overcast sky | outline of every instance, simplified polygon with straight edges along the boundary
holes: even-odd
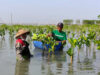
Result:
[[[11,23],[11,13],[12,15],[12,19],[13,23],[17,23],[22,24],[20,23],[31,24],[56,24],[58,22],[62,22],[64,18],[65,19],[75,19],[73,20],[80,19],[97,19],[97,15],[99,15],[100,13],[100,0],[0,0],[0,22],[9,23]]]

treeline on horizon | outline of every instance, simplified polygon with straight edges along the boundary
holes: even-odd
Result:
[[[83,25],[87,24],[91,25],[95,24],[100,25],[100,20],[84,20],[80,21],[82,20],[77,20],[75,21],[71,19],[67,19],[63,20],[64,25],[73,25],[73,24],[79,25]],[[76,23],[74,23],[74,22],[75,22]]]
[[[75,20],[69,19],[65,19],[64,21],[63,19],[63,24],[66,25],[100,25],[100,20]],[[55,24],[14,24],[10,23],[12,24],[0,23],[0,25],[24,25],[28,26],[26,25],[30,26],[28,25],[32,26],[30,25],[34,26],[32,25],[36,26],[39,26],[44,25],[42,26],[53,25],[57,25]]]

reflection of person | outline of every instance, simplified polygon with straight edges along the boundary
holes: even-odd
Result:
[[[46,75],[55,75],[56,74],[56,75],[59,75],[60,74],[60,75],[63,75],[63,72],[62,71],[63,71],[63,67],[64,67],[63,62],[65,62],[66,61],[66,53],[58,52],[56,54],[49,55],[49,57],[47,55],[45,55],[45,58],[43,57],[43,59],[42,60],[44,61],[42,62],[41,70],[42,70],[43,74],[46,72],[47,74]],[[53,67],[51,63],[53,63]],[[48,64],[46,64],[47,62]],[[56,70],[56,73],[55,73]],[[54,68],[53,68],[54,67]]]
[[[66,44],[66,39],[67,41],[66,34],[63,30],[62,32],[63,27],[63,23],[58,23],[57,26],[57,30],[53,30],[51,34],[48,34],[48,37],[52,36],[57,42],[62,44],[62,49],[63,47],[63,45]]]
[[[57,71],[58,71],[57,74],[59,74],[57,75],[62,74],[63,65],[62,62],[60,62],[60,61],[56,63]]]
[[[21,61],[17,61],[16,63],[15,74],[16,75],[28,75],[29,65],[30,61],[23,61],[25,62]]]
[[[51,64],[47,63],[49,64],[45,64],[44,61],[41,65],[42,74],[45,75],[43,74],[50,75],[54,75],[53,70],[52,68],[51,70]]]
[[[27,36],[27,34],[31,33],[30,32],[24,29],[21,29],[17,32],[16,36],[16,40],[17,38],[15,46],[16,50],[16,55],[18,60],[22,60],[29,59],[31,56],[30,52],[28,47],[29,45],[27,41],[25,41]]]

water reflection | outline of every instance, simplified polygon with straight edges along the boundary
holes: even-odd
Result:
[[[28,75],[29,73],[29,65],[30,61],[16,61],[16,62],[15,75]]]
[[[93,51],[93,59],[96,60],[96,49],[95,51],[96,48],[94,44]]]
[[[84,62],[81,62],[79,67],[81,68],[78,68],[82,71],[86,71],[84,70],[89,71],[91,70],[91,72],[94,68],[93,67],[93,63],[92,59],[88,57],[88,53],[87,53],[83,61]]]
[[[48,59],[47,61],[46,59],[47,63],[45,63],[45,60],[44,60],[41,65],[41,70],[43,75],[54,75],[53,70],[51,67],[52,67],[50,63],[49,64]]]
[[[98,75],[100,75],[100,72],[98,72]]]
[[[57,62],[56,64],[57,70],[57,74],[62,74],[63,67],[63,63],[61,62]]]
[[[93,59],[96,59],[96,53],[97,52],[93,51]]]
[[[5,47],[3,46],[5,43],[5,38],[0,38],[0,48],[1,48]]]
[[[74,71],[73,66],[71,63],[67,66],[69,66],[67,73],[69,75],[74,75]]]
[[[54,75],[53,71],[52,70],[50,65],[48,65],[47,70],[47,75]]]
[[[53,75],[57,74],[58,75],[62,75],[63,69],[64,68],[63,63],[64,62],[66,61],[66,54],[63,52],[57,52],[53,54],[48,54],[50,53],[47,54],[46,52],[46,55],[44,51],[43,54],[43,60],[42,58],[43,62],[41,65],[42,74],[44,75],[44,74],[47,75]],[[45,73],[46,73],[47,74],[45,74]]]
[[[9,39],[10,47],[12,50],[15,44],[14,43],[14,36],[10,36]]]
[[[99,75],[100,75],[100,64],[99,66],[100,59],[99,61],[100,57],[100,51],[96,51],[96,47],[94,44],[91,48],[85,46],[85,45],[81,48],[79,56],[76,49],[75,52],[76,50],[74,57],[73,63],[71,64],[69,64],[70,60],[70,58],[68,55],[66,59],[66,53],[64,52],[60,53],[60,52],[53,54],[47,54],[49,53],[45,51],[45,52],[41,50],[36,50],[35,48],[34,54],[34,58],[32,59],[33,61],[31,63],[33,64],[30,64],[30,62],[31,61],[18,62],[17,60],[16,64],[16,68],[14,67],[11,65],[11,67],[13,67],[10,71],[11,71],[11,73],[13,73],[14,72],[13,69],[14,68],[15,72],[15,75],[33,75],[34,73],[33,71],[37,70],[38,74],[36,75],[79,75],[83,74],[90,75],[89,73],[91,73],[91,75],[95,75],[94,73],[96,72],[96,75]],[[9,63],[6,62],[11,62],[12,64],[12,62],[15,58],[15,56],[14,58],[12,54],[11,56],[9,55],[12,50],[14,54],[13,48],[14,43],[14,39],[13,37],[11,38],[6,38],[4,39],[0,38],[0,60],[2,60],[2,63],[1,61],[0,66],[9,64]],[[5,72],[0,73],[3,75],[9,74],[10,75],[14,75],[9,73],[8,69],[5,74],[3,73]],[[4,66],[0,68],[1,70],[6,68],[6,66]],[[31,69],[29,69],[29,65],[32,66],[36,65],[34,66],[36,67],[32,67]],[[33,46],[33,42],[32,44],[29,45]],[[10,61],[11,58],[12,61]],[[32,42],[31,40],[30,42]],[[32,49],[31,47],[30,49]],[[78,60],[78,64],[77,62]],[[2,64],[3,63],[5,64]]]

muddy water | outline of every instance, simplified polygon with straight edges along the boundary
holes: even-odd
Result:
[[[64,52],[62,53],[56,53],[55,55],[51,55],[49,56],[45,53],[43,57],[43,51],[38,49],[35,49],[32,44],[32,42],[29,44],[31,45],[30,48],[32,54],[34,54],[34,56],[30,61],[18,62],[16,60],[15,48],[14,46],[15,40],[12,36],[12,39],[10,36],[10,39],[8,34],[6,34],[5,37],[5,39],[2,39],[0,36],[0,75],[100,75],[100,51],[96,50],[96,46],[95,46],[92,44],[89,48],[83,45],[81,50],[80,51],[80,52],[78,56],[77,48],[75,48],[74,53],[73,63],[71,65],[70,61],[70,57],[66,54],[66,52],[68,48],[67,44],[64,49]]]

